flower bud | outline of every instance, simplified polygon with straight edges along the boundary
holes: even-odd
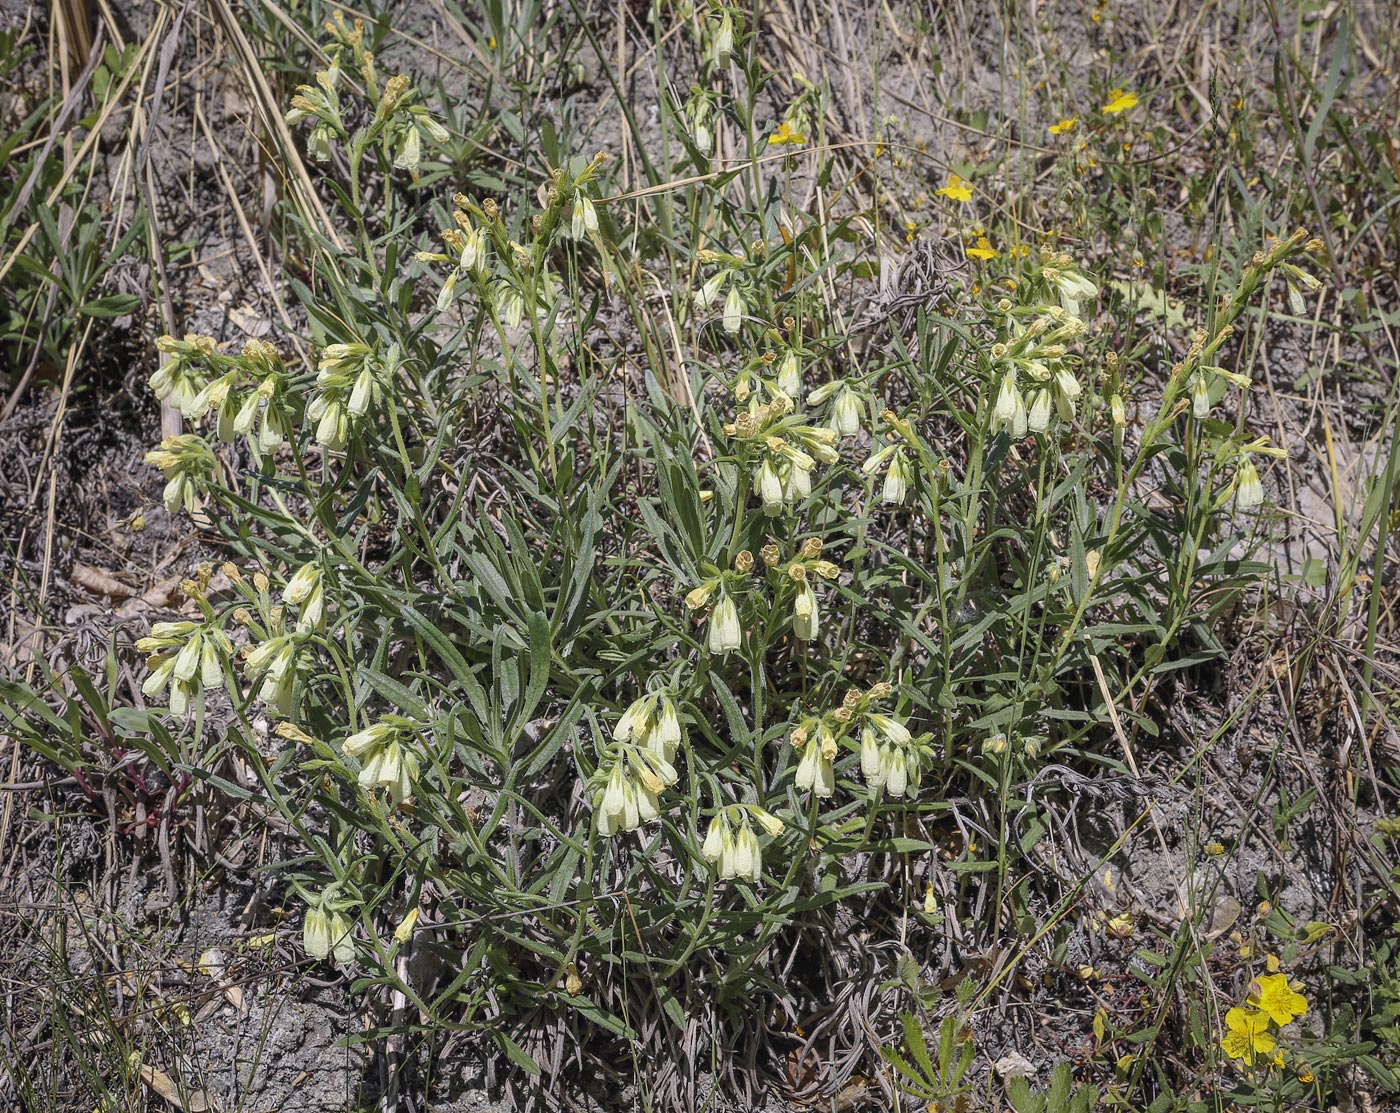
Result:
[[[420,914],[420,909],[414,906],[402,919],[395,929],[393,934],[396,941],[401,944],[407,943],[412,934]]]
[[[684,601],[687,608],[693,610],[703,607],[708,601],[714,589],[714,582],[708,582],[691,590],[685,597]]]

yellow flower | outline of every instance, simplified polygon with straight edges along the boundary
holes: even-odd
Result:
[[[1109,103],[1103,106],[1102,110],[1105,114],[1114,115],[1130,110],[1139,103],[1138,96],[1134,93],[1125,91],[1121,89],[1113,89],[1109,95]]]
[[[976,241],[976,247],[966,248],[966,255],[981,260],[988,260],[998,257],[1000,253],[990,246],[987,236],[979,236]]]
[[[768,145],[801,145],[806,143],[806,137],[797,131],[791,121],[784,120],[768,139]]]
[[[1278,973],[1257,978],[1258,991],[1250,996],[1249,1003],[1260,1009],[1281,1027],[1291,1023],[1295,1018],[1306,1014],[1308,1005],[1304,996],[1294,991],[1284,974]]]
[[[973,194],[966,182],[956,174],[951,174],[947,185],[937,190],[936,193],[962,203],[971,202]]]
[[[1260,1012],[1236,1007],[1230,1009],[1226,1015],[1227,1032],[1222,1037],[1221,1046],[1230,1057],[1252,1064],[1256,1054],[1268,1054],[1275,1050],[1276,1042],[1268,1032],[1269,1018]]]
[[[1058,135],[1065,134],[1073,130],[1077,123],[1078,115],[1061,120],[1057,123],[1049,126],[1049,132],[1054,135]]]

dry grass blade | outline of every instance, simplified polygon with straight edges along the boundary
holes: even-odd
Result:
[[[59,45],[57,52],[65,94],[74,86],[70,81],[70,68],[75,70],[88,60],[96,43],[90,5],[86,0],[53,0],[52,10],[54,29]]]

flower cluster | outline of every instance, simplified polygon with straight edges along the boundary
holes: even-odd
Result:
[[[319,562],[308,562],[297,570],[286,584],[277,603],[272,602],[270,579],[261,570],[246,579],[229,563],[224,566],[238,591],[254,608],[240,607],[233,612],[234,623],[248,630],[252,641],[242,647],[240,654],[255,697],[285,718],[292,715],[296,681],[304,664],[304,652],[310,639],[325,630],[325,570]],[[296,623],[288,628],[287,605],[298,607]]]
[[[727,287],[721,320],[724,331],[731,335],[737,334],[742,327],[746,306],[743,284],[745,271],[750,263],[742,252],[726,253],[703,248],[697,255],[699,263],[713,265],[718,263],[720,269],[704,282],[693,298],[698,311],[705,312],[714,305],[721,291]]]
[[[341,75],[338,56],[326,70],[318,71],[314,74],[315,85],[300,85],[291,101],[291,109],[285,114],[285,121],[290,127],[311,120],[312,128],[307,143],[307,151],[314,160],[323,162],[330,160],[335,140],[343,141],[347,138],[338,91]]]
[[[171,405],[187,418],[199,416],[208,409],[198,410],[198,403],[208,384],[208,369],[217,356],[215,338],[194,334],[187,334],[180,340],[168,335],[158,338],[156,345],[158,352],[167,357],[148,381],[149,386],[158,399]]]
[[[613,739],[619,743],[638,743],[646,750],[656,755],[669,765],[674,765],[677,752],[685,736],[673,691],[659,690],[647,694],[632,703],[622,715],[614,730]]]
[[[795,776],[795,786],[802,791],[811,791],[816,797],[829,797],[835,792],[835,761],[843,748],[858,749],[862,774],[876,794],[882,790],[893,797],[914,797],[933,756],[927,735],[916,739],[904,724],[892,716],[875,711],[875,706],[892,695],[893,687],[881,681],[866,691],[849,690],[840,707],[823,715],[805,718],[789,735],[789,741],[801,754]]]
[[[747,462],[753,487],[758,493],[765,514],[773,518],[793,510],[811,494],[813,472],[817,464],[832,465],[840,458],[835,446],[839,436],[834,430],[807,424],[803,416],[794,413],[791,398],[775,391],[770,401],[762,403],[752,398],[749,409],[724,426],[724,433],[737,441],[736,447]]]
[[[929,763],[931,753],[926,745],[916,745],[911,733],[905,725],[887,715],[867,711],[861,735],[861,768],[868,785],[878,794],[882,789],[892,797],[915,797],[920,786],[924,769]]]
[[[439,311],[444,310],[455,297],[460,278],[481,279],[487,274],[490,255],[490,246],[485,227],[473,221],[471,214],[467,211],[470,201],[465,195],[455,195],[453,217],[456,227],[442,231],[441,236],[446,252],[419,251],[414,258],[420,263],[450,263],[451,268],[438,296],[436,304]],[[523,313],[523,298],[519,312],[514,314],[517,324]]]
[[[202,508],[202,496],[215,475],[217,462],[207,443],[196,434],[181,434],[164,438],[159,447],[147,453],[145,459],[147,464],[159,468],[166,482],[163,492],[163,503],[172,514],[181,509],[192,515]]]
[[[686,736],[675,692],[667,687],[648,692],[630,704],[620,717],[612,732],[612,743],[589,784],[601,834],[609,836],[637,827],[660,816],[660,794],[680,779],[675,764],[677,754]]]
[[[660,793],[680,779],[675,767],[658,753],[642,746],[613,741],[606,757],[590,780],[588,787],[598,822],[599,833],[608,836],[636,828],[660,816]]]
[[[1004,338],[990,347],[996,392],[989,422],[993,431],[1004,430],[1014,439],[1049,430],[1054,415],[1065,421],[1072,419],[1083,388],[1075,374],[1074,345],[1087,329],[1080,316],[1081,303],[1097,296],[1097,287],[1073,267],[1072,259],[1050,252],[1043,256],[1038,285],[1047,295],[1057,296],[1059,304],[1038,304],[1015,308],[1008,299],[998,305],[1006,320]]]
[[[373,53],[366,48],[363,20],[347,23],[342,13],[338,12],[324,27],[332,39],[326,48],[331,60],[328,68],[315,74],[315,85],[299,85],[284,119],[290,127],[310,120],[312,127],[307,142],[308,153],[317,161],[329,161],[337,141],[363,149],[378,141],[394,167],[416,174],[421,164],[424,140],[442,147],[452,139],[449,131],[422,105],[415,103],[419,92],[405,75],[394,75],[381,83]],[[348,62],[358,74],[365,96],[375,111],[369,123],[351,136],[339,95],[343,63]]]
[[[248,692],[285,716],[290,714],[301,646],[310,633],[325,629],[324,572],[318,563],[305,564],[289,581],[280,604],[273,604],[269,579],[261,570],[248,579],[230,562],[221,568],[230,583],[258,612],[241,605],[220,615],[207,597],[213,571],[211,564],[200,565],[197,579],[185,580],[181,590],[201,608],[202,620],[158,621],[136,647],[150,656],[143,691],[150,698],[169,688],[168,706],[173,716],[184,718],[194,706],[202,706],[204,692],[224,685],[224,663],[240,656],[246,673],[255,680]],[[236,655],[231,640],[221,627],[227,619],[248,630],[256,642],[243,645]],[[283,631],[282,625],[287,602],[300,607],[296,631]]]
[[[149,675],[142,686],[143,695],[154,697],[169,687],[169,708],[176,718],[184,718],[192,705],[202,702],[204,691],[223,686],[223,663],[231,657],[233,647],[224,632],[207,621],[159,621],[152,626],[149,636],[137,640],[139,652],[150,655],[148,662]]]
[[[1306,1015],[1309,1006],[1298,985],[1279,972],[1277,959],[1271,956],[1267,964],[1272,973],[1255,979],[1244,1007],[1234,1007],[1227,1011],[1221,1045],[1228,1056],[1252,1067],[1257,1057],[1266,1060],[1270,1066],[1281,1067],[1285,1063],[1278,1046],[1278,1035],[1297,1018]]]
[[[345,903],[334,899],[323,893],[318,900],[308,906],[303,923],[303,948],[309,957],[320,960],[333,956],[336,961],[345,962],[354,959],[353,924],[345,914]]]
[[[362,342],[329,343],[322,351],[318,362],[317,393],[307,407],[307,419],[316,424],[316,441],[330,450],[344,450],[349,440],[353,421],[363,419],[373,407],[378,407],[394,376],[399,360],[397,345],[391,345],[383,355]]]
[[[765,545],[761,555],[770,590],[767,600],[770,611],[789,608],[794,636],[805,642],[815,640],[820,628],[819,599],[814,584],[822,580],[833,580],[840,574],[839,565],[822,557],[822,544],[818,538],[807,538],[799,546],[794,556],[786,562],[776,544]],[[710,613],[706,643],[711,654],[725,654],[743,648],[743,627],[738,602],[753,591],[751,574],[757,566],[752,553],[743,549],[735,558],[733,570],[723,572],[709,565],[702,569],[706,577],[685,596],[687,609],[698,611],[715,599]]]
[[[549,320],[559,297],[560,280],[549,267],[549,255],[540,245],[549,242],[549,230],[561,227],[567,209],[572,238],[602,246],[598,208],[589,192],[608,155],[600,151],[575,176],[557,168],[537,195],[542,209],[531,218],[530,225],[537,237],[533,248],[510,238],[496,202],[489,198],[478,203],[463,193],[453,194],[453,220],[456,226],[441,233],[445,251],[419,251],[414,258],[421,263],[447,263],[450,268],[436,299],[439,312],[447,308],[457,296],[460,282],[466,281],[500,326],[516,331],[528,317],[541,325]]]
[[[712,819],[702,849],[702,856],[717,867],[717,875],[721,878],[737,878],[756,883],[760,880],[762,869],[762,850],[753,827],[754,820],[770,838],[778,838],[785,829],[784,823],[761,806],[750,804],[735,804],[719,808]]]
[[[398,716],[386,715],[362,730],[346,738],[342,745],[343,753],[361,762],[358,782],[362,788],[384,787],[395,804],[401,804],[412,792],[419,770],[419,758],[411,745],[422,727],[418,723]]]
[[[287,371],[275,347],[252,338],[237,356],[220,353],[213,338],[190,334],[180,340],[165,335],[157,341],[157,349],[167,358],[148,381],[153,392],[191,421],[198,421],[213,412],[216,438],[227,443],[244,436],[254,459],[261,463],[291,435],[294,415],[287,389]],[[164,502],[172,513],[181,508],[193,513],[200,507],[200,494],[214,473],[216,462],[206,442],[195,433],[166,438],[159,448],[147,454],[146,462],[161,469],[167,479]]]
[[[909,421],[899,417],[893,410],[887,409],[882,412],[880,430],[885,443],[874,449],[860,469],[865,476],[874,477],[883,469],[884,475],[879,500],[885,504],[897,506],[904,504],[915,489],[919,474],[916,435]]]

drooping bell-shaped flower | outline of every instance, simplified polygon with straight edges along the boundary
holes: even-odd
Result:
[[[725,302],[722,320],[723,330],[732,335],[737,334],[742,326],[743,312],[743,301],[737,285],[731,284]]]
[[[793,606],[793,630],[796,637],[804,641],[809,641],[815,638],[819,629],[819,609],[817,597],[809,582],[804,579],[798,586]]]
[[[716,604],[710,618],[708,637],[708,647],[711,653],[722,654],[739,650],[742,645],[742,629],[740,624],[737,606],[733,598],[726,594],[722,596]]]

